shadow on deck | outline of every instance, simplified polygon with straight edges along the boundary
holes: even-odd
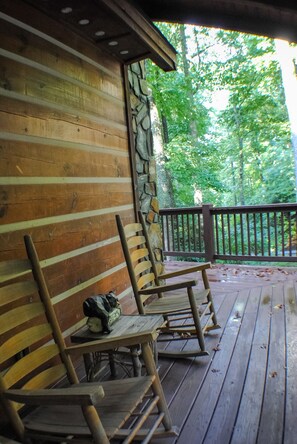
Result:
[[[218,444],[246,444],[263,443],[267,444],[296,443],[297,429],[296,413],[297,397],[297,307],[296,302],[297,268],[249,267],[216,265],[208,274],[214,298],[221,329],[209,333],[206,338],[206,345],[210,355],[206,357],[181,360],[159,360],[159,372],[174,424],[181,428],[178,439],[154,440],[153,443],[174,444],[197,444],[201,443]],[[169,271],[179,268],[182,263],[170,262],[166,268]],[[192,345],[190,341],[182,343],[186,349]],[[176,342],[169,347],[177,347]]]

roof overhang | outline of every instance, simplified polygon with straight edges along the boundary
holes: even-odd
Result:
[[[134,3],[140,7],[153,21],[163,21],[192,24],[221,28],[230,30],[234,30],[263,35],[275,38],[282,38],[292,41],[297,42],[297,2],[293,0],[188,0],[134,0]]]
[[[176,68],[176,51],[154,25],[149,18],[143,15],[135,6],[127,0],[23,0],[54,19],[62,23],[66,30],[68,28],[90,41],[98,47],[115,57],[124,63],[129,64],[143,59],[150,58],[160,67],[166,71],[172,70]]]

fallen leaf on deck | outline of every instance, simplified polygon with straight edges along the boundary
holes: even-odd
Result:
[[[272,371],[274,372],[271,372],[269,376],[272,378],[275,378],[277,376],[277,372],[276,371]]]
[[[214,369],[210,370],[214,373],[216,373],[220,371],[217,369]]]
[[[274,309],[282,309],[283,308],[283,304],[276,304],[278,305],[274,306]]]

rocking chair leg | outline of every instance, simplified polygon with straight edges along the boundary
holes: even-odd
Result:
[[[212,320],[213,320],[213,324],[219,328],[219,327],[214,306],[213,300],[207,275],[206,270],[202,270],[202,277],[205,289],[209,289],[208,300],[211,304],[210,309],[211,313],[213,313]]]
[[[142,346],[142,352],[144,361],[146,365],[147,371],[149,375],[155,375],[155,379],[153,383],[154,390],[156,394],[158,394],[159,398],[158,405],[159,411],[164,412],[164,416],[162,422],[166,431],[172,430],[172,424],[169,412],[163,391],[159,377],[157,371],[156,371],[151,348],[148,344],[144,343]]]
[[[190,305],[192,310],[192,314],[196,330],[198,341],[200,346],[201,352],[205,352],[205,345],[204,338],[202,330],[199,316],[196,303],[195,298],[192,287],[188,287],[188,293]]]
[[[104,429],[95,409],[94,406],[83,406],[82,409],[84,416],[93,436],[93,442],[96,444],[108,444],[109,440]]]

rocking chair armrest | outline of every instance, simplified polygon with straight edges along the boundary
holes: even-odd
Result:
[[[109,338],[97,340],[71,346],[66,347],[65,352],[68,354],[85,354],[90,353],[107,351],[116,349],[120,347],[129,347],[134,345],[138,345],[144,343],[149,343],[155,341],[158,335],[157,331],[148,330],[140,333],[134,333],[115,338]]]
[[[206,263],[205,263],[193,266],[175,271],[174,272],[166,273],[158,275],[158,278],[161,279],[168,279],[173,277],[182,276],[182,275],[205,270],[211,268],[211,264],[212,263],[208,262]]]
[[[193,280],[189,281],[183,281],[181,282],[152,287],[140,290],[139,293],[143,295],[147,295],[166,292],[184,288],[192,287],[197,285],[197,281],[196,280]]]
[[[103,387],[99,385],[90,385],[81,387],[79,384],[64,388],[57,388],[33,390],[17,389],[9,389],[4,392],[4,396],[10,400],[31,405],[95,405],[105,396]]]

